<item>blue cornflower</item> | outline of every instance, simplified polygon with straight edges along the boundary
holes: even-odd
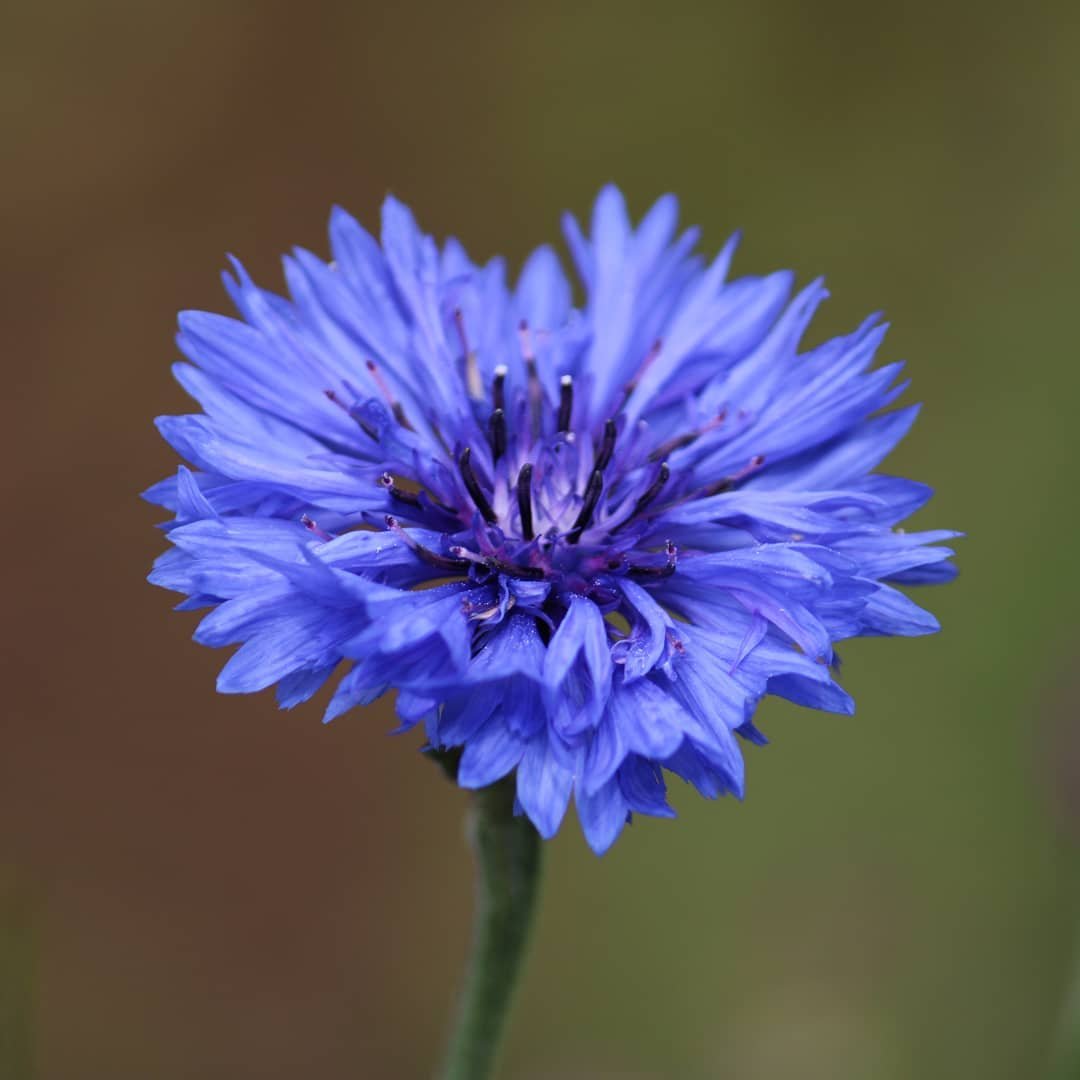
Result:
[[[677,201],[662,197],[634,229],[618,190],[608,187],[596,201],[589,237],[567,216],[564,233],[586,298],[581,309],[552,249],[536,250],[511,288],[501,260],[477,266],[454,239],[439,247],[392,197],[383,208],[381,244],[340,209],[330,219],[331,263],[300,249],[284,261],[290,300],[257,288],[238,262],[224,280],[241,319],[191,311],[180,316],[178,379],[204,411],[157,421],[164,438],[191,464],[146,494],[176,514],[150,581],[187,595],[180,608],[211,608],[194,635],[208,646],[240,645],[217,680],[221,692],[253,692],[275,684],[282,707],[305,701],[344,665],[326,720],[396,689],[402,730],[423,723],[431,747],[461,750],[456,779],[465,788],[481,788],[515,772],[518,805],[545,838],[556,833],[572,795],[589,845],[607,850],[633,812],[670,817],[664,773],[680,775],[707,797],[744,792],[741,740],[764,742],[752,715],[766,692],[815,708],[850,714],[853,702],[835,680],[834,642],[858,635],[924,635],[939,625],[893,585],[942,582],[953,576],[944,531],[906,533],[896,525],[930,498],[928,486],[872,471],[911,427],[917,406],[885,411],[903,390],[897,363],[870,370],[885,327],[873,316],[851,333],[800,352],[800,339],[826,292],[818,281],[794,295],[791,272],[727,280],[735,239],[708,265],[694,253],[697,230],[677,234]]]

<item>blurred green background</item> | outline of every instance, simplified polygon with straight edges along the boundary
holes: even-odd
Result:
[[[1080,376],[1077,341],[1080,20],[1075,6],[828,3],[456,5],[265,3],[37,4],[8,9],[0,37],[5,395],[4,753],[0,759],[0,1076],[69,1080],[426,1077],[438,1051],[466,944],[472,874],[461,845],[463,797],[417,756],[415,738],[390,739],[385,708],[321,727],[318,704],[279,714],[269,696],[221,699],[212,688],[222,657],[189,642],[194,622],[142,579],[162,540],[134,494],[175,467],[151,417],[187,408],[169,373],[177,308],[226,308],[216,273],[235,251],[264,283],[280,284],[277,256],[295,242],[324,252],[327,209],[338,201],[370,223],[388,189],[410,202],[430,231],[457,234],[476,256],[522,256],[556,231],[563,207],[584,213],[602,182],[619,181],[636,213],[671,189],[714,250],[736,226],[746,230],[739,268],[826,274],[834,295],[814,333],[837,333],[883,307],[894,324],[882,357],[906,359],[925,413],[890,466],[939,488],[920,524],[966,529],[958,583],[922,595],[946,627],[936,639],[858,642],[844,650],[846,682],[861,705],[856,719],[769,705],[761,720],[774,745],[750,753],[748,801],[707,804],[676,790],[679,823],[640,821],[602,861],[588,854],[574,823],[550,846],[546,893],[527,982],[505,1058],[505,1077],[859,1080],[1027,1080],[1044,1070],[1067,980],[1079,886],[1080,761],[1076,543]]]

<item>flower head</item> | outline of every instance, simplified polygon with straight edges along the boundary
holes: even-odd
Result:
[[[853,702],[834,680],[836,640],[862,635],[917,635],[937,630],[937,622],[893,586],[948,580],[948,532],[906,533],[895,526],[931,496],[927,486],[872,471],[911,427],[916,407],[885,411],[904,389],[897,363],[870,370],[885,329],[875,316],[847,335],[800,351],[801,338],[826,291],[818,281],[793,296],[790,272],[728,280],[734,240],[708,265],[695,254],[696,230],[676,234],[676,200],[662,197],[634,229],[619,191],[609,187],[597,198],[589,237],[568,216],[564,231],[586,299],[579,310],[556,256],[545,246],[531,255],[513,288],[499,259],[478,267],[453,239],[440,248],[393,198],[384,205],[381,244],[341,210],[330,219],[331,264],[300,249],[284,261],[289,300],[256,287],[238,263],[225,281],[241,319],[191,311],[180,318],[178,379],[204,411],[158,421],[163,436],[191,465],[146,494],[176,514],[150,580],[187,595],[182,608],[210,607],[195,637],[210,646],[241,644],[218,678],[222,692],[252,692],[274,685],[285,708],[310,698],[338,668],[348,665],[325,712],[328,720],[395,689],[402,729],[423,723],[431,747],[461,749],[457,782],[478,789],[515,772],[519,806],[546,838],[557,831],[572,795],[588,842],[599,853],[613,842],[632,813],[670,817],[664,773],[679,775],[708,797],[744,791],[741,740],[763,742],[752,715],[767,692],[819,709],[850,713]]]

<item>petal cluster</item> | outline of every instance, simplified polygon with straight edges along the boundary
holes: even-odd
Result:
[[[385,202],[380,240],[339,209],[330,218],[331,262],[299,249],[284,260],[288,298],[258,288],[237,262],[224,280],[239,318],[192,311],[180,316],[178,379],[202,411],[158,419],[162,434],[188,464],[146,494],[174,514],[150,581],[185,595],[181,608],[208,608],[195,637],[209,646],[239,645],[217,681],[226,694],[275,688],[284,708],[303,702],[340,671],[326,720],[395,690],[402,730],[423,724],[431,747],[459,751],[458,783],[477,789],[514,773],[519,806],[545,838],[555,834],[573,798],[587,841],[599,853],[609,848],[633,813],[670,817],[665,775],[679,776],[708,798],[744,792],[743,742],[764,742],[752,719],[761,696],[775,694],[814,708],[851,713],[852,701],[836,681],[835,642],[859,635],[917,635],[937,630],[937,622],[894,586],[948,581],[951,532],[905,532],[897,525],[930,498],[929,487],[875,470],[914,422],[916,407],[890,408],[904,389],[899,364],[872,366],[885,329],[875,316],[846,335],[806,349],[803,336],[826,291],[819,281],[794,294],[791,273],[730,278],[734,239],[710,262],[696,254],[697,231],[678,232],[676,200],[662,197],[635,227],[616,188],[601,192],[587,233],[569,216],[563,229],[585,301],[580,305],[554,251],[538,248],[512,284],[501,260],[475,265],[455,240],[439,246],[394,198]]]

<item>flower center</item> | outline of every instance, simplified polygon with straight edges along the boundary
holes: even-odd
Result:
[[[676,473],[667,459],[725,424],[726,410],[694,429],[659,442],[644,419],[634,420],[627,409],[640,378],[660,354],[661,342],[656,341],[604,421],[589,421],[588,388],[581,394],[572,374],[561,374],[555,396],[543,386],[528,325],[520,325],[521,363],[516,384],[511,385],[509,368],[499,364],[485,380],[458,311],[453,317],[461,343],[461,378],[467,392],[470,414],[458,429],[467,432],[455,448],[448,445],[433,414],[424,416],[428,431],[414,426],[376,365],[367,366],[386,406],[371,400],[349,410],[368,436],[379,443],[392,467],[378,477],[393,509],[381,523],[401,538],[420,560],[445,574],[483,578],[496,574],[525,581],[545,581],[567,591],[589,594],[603,587],[597,578],[619,574],[641,579],[665,577],[677,571],[679,549],[663,532],[662,513],[679,503],[729,490],[763,465],[756,456],[743,470],[705,487],[695,484],[693,468]]]

